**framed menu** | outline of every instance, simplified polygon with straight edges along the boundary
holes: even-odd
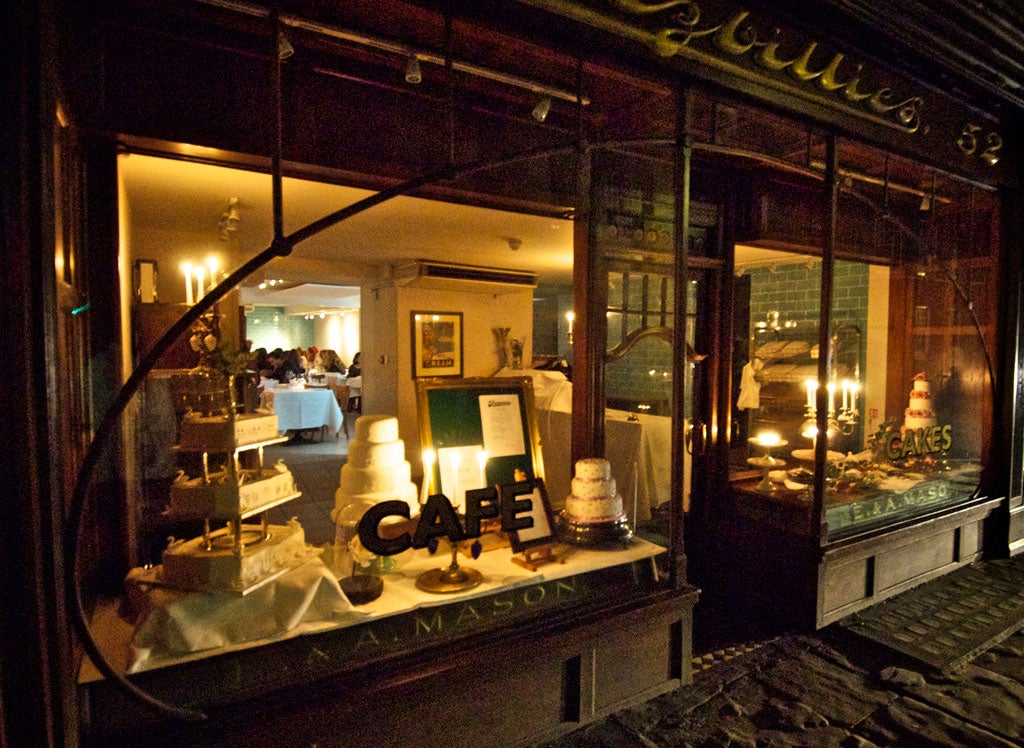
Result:
[[[532,382],[528,376],[503,378],[419,379],[417,383],[418,416],[421,449],[430,451],[432,459],[424,461],[424,469],[429,471],[431,491],[443,493],[456,505],[460,505],[467,490],[515,483],[544,477],[538,427],[535,421]]]

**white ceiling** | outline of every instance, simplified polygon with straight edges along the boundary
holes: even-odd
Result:
[[[541,282],[571,284],[572,221],[401,196],[365,211],[297,245],[290,257],[274,259],[261,273],[243,284],[243,302],[335,308],[358,305],[358,288],[385,274],[390,263],[421,259],[536,272]],[[272,181],[269,175],[185,161],[132,154],[120,158],[126,233],[132,257],[157,258],[162,272],[181,279],[177,269],[183,260],[202,261],[203,256],[214,252],[230,270],[265,249],[273,238]],[[285,177],[282,190],[285,236],[332,212],[373,193],[363,190]],[[226,242],[220,238],[219,221],[231,198],[238,198],[239,230]],[[287,290],[246,288],[266,279],[285,280]],[[518,250],[510,249],[510,237],[522,240]]]
[[[359,287],[373,284],[386,274],[390,264],[419,259],[534,272],[541,283],[571,285],[573,221],[400,196],[357,215],[297,245],[291,256],[275,259],[241,285],[240,303],[284,306],[291,315],[359,307]],[[200,262],[213,253],[228,271],[258,254],[270,244],[273,234],[270,175],[181,160],[130,154],[119,158],[126,233],[131,258],[156,258],[161,269],[160,299],[171,301],[184,301],[179,267],[183,261]],[[285,177],[282,187],[284,231],[287,235],[332,212],[374,193],[370,191]],[[736,269],[808,260],[804,257],[770,250],[736,246]],[[226,241],[221,239],[219,223],[231,198],[238,198],[239,230]],[[517,250],[511,249],[509,238],[522,240]],[[271,280],[276,284],[259,290],[259,282]]]

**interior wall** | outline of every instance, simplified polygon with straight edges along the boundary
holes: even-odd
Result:
[[[463,316],[463,377],[489,377],[500,368],[500,348],[493,328],[509,327],[509,340],[515,338],[524,341],[524,363],[532,359],[533,292],[530,288],[495,292],[493,286],[464,282],[457,287],[441,289],[407,286],[364,289],[362,296],[363,384],[362,412],[390,414],[398,417],[400,434],[406,445],[406,454],[416,475],[421,475],[416,387],[412,374],[412,349],[411,314],[415,311],[460,312]]]
[[[349,310],[341,314],[329,314],[324,319],[314,318],[314,344],[319,350],[328,349],[334,350],[339,356],[342,362],[346,367],[351,364],[355,354],[361,350],[361,338],[360,334],[361,318],[360,310]]]

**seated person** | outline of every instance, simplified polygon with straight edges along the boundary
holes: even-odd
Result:
[[[333,373],[346,374],[346,369],[337,353],[332,349],[323,349],[318,352],[315,359],[314,368],[324,373]]]
[[[279,348],[276,348],[268,354],[268,363],[272,367],[270,378],[274,379],[282,383],[287,382],[296,377],[304,373],[294,349],[286,352]]]
[[[356,352],[353,358],[353,362],[348,369],[348,381],[351,383],[354,378],[361,377],[361,352]],[[349,405],[350,410],[356,412],[361,412],[361,395],[356,395],[350,398]],[[360,386],[358,391],[361,391],[361,379]]]
[[[361,352],[356,352],[351,365],[348,370],[348,375],[349,379],[356,377],[361,376]]]

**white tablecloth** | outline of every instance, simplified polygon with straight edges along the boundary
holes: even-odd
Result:
[[[261,396],[261,407],[272,410],[277,414],[279,431],[316,429],[326,425],[332,433],[337,433],[343,422],[343,415],[332,390],[328,388],[308,388],[303,390],[281,389],[265,389]]]
[[[671,495],[671,419],[666,416],[630,413],[624,411],[608,409],[605,413],[606,419],[606,448],[610,455],[614,452],[616,443],[612,437],[615,423],[638,423],[641,428],[640,449],[636,462],[639,479],[638,503],[648,509],[657,507],[669,500]],[[623,497],[632,500],[632,493],[624,493]],[[685,471],[689,475],[690,467],[688,457]],[[636,421],[627,421],[630,416],[634,417]],[[631,475],[628,482],[632,483]]]
[[[623,411],[607,410],[605,425],[606,455],[630,521],[650,519],[652,509],[668,501],[671,494],[671,421],[669,417],[636,414],[636,420],[627,420],[630,414]],[[537,416],[542,445],[546,485],[550,499],[560,505],[569,494],[573,468],[571,461],[571,414],[556,410],[539,410]]]

